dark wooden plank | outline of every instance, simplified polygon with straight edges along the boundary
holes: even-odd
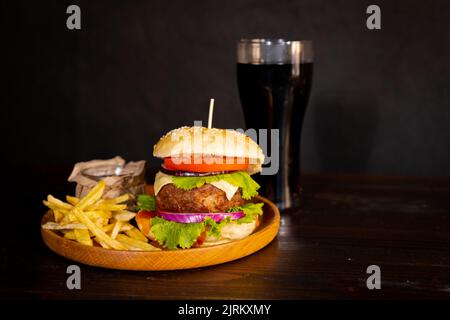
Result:
[[[244,259],[213,267],[192,270],[163,272],[129,272],[82,266],[82,290],[69,291],[66,287],[66,267],[72,263],[50,252],[39,238],[39,217],[45,210],[38,201],[53,187],[66,191],[63,175],[54,174],[61,184],[51,181],[35,190],[26,190],[30,203],[24,204],[26,211],[20,228],[4,228],[2,236],[1,277],[0,296],[9,298],[28,297],[67,299],[78,298],[88,299],[105,298],[128,299],[252,299],[343,298],[450,298],[450,180],[442,178],[424,178],[334,175],[306,175],[303,180],[304,188],[302,209],[284,212],[278,238],[262,251]],[[373,264],[380,265],[382,274],[382,290],[368,290],[366,286],[366,267]]]

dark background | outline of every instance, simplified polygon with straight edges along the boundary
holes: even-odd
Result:
[[[159,162],[152,158],[152,146],[163,133],[176,127],[193,124],[194,120],[206,120],[209,100],[216,97],[215,127],[235,128],[244,126],[237,90],[235,69],[237,40],[242,37],[279,37],[314,40],[315,46],[315,70],[312,95],[306,116],[302,142],[302,168],[309,172],[348,172],[405,175],[450,175],[450,92],[448,88],[450,77],[450,1],[375,1],[382,9],[382,30],[371,31],[366,28],[366,9],[373,1],[266,1],[262,0],[226,1],[171,1],[3,1],[1,5],[2,58],[2,161],[11,166],[39,172],[39,168],[71,168],[74,162],[120,155],[129,160],[147,159],[154,168]],[[79,4],[82,14],[82,29],[71,31],[66,28],[66,9],[69,4]]]

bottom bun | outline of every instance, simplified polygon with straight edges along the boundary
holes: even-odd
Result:
[[[256,226],[256,221],[253,221],[249,223],[244,223],[240,224],[232,222],[225,224],[221,229],[221,236],[219,239],[217,238],[206,236],[206,242],[212,242],[222,240],[236,240],[244,238],[248,236],[255,230]]]
[[[237,240],[242,239],[250,235],[256,228],[257,225],[256,220],[250,223],[245,223],[239,224],[231,222],[223,226],[221,230],[221,238],[219,239],[212,237],[207,236],[205,242],[199,247],[205,247],[223,244]]]
[[[259,224],[259,219],[257,216],[256,219],[249,223],[240,223],[230,222],[224,225],[221,229],[221,238],[209,236],[206,233],[206,238],[204,242],[200,246],[202,247],[207,246],[211,246],[225,243],[230,242],[234,240],[238,240],[246,237],[253,233],[253,232]],[[143,231],[142,224],[138,222],[137,224],[142,233],[147,236],[150,240],[157,241],[154,235],[149,229],[147,233]]]

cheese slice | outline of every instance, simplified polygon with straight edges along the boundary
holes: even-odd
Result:
[[[221,190],[225,192],[227,199],[230,200],[234,195],[238,189],[239,188],[235,186],[224,180],[218,180],[220,181],[216,181],[209,183],[212,185]],[[161,189],[163,187],[168,184],[169,184],[173,183],[172,178],[172,176],[166,174],[161,172],[158,172],[155,177],[154,188],[155,195],[157,195]]]
[[[231,199],[234,195],[238,189],[238,187],[234,186],[228,182],[224,180],[218,180],[220,181],[211,182],[210,184],[223,191],[224,191],[228,200],[232,200]]]
[[[172,182],[172,176],[165,174],[161,172],[158,172],[155,177],[154,188],[155,195],[157,195],[162,187],[163,187],[168,184],[171,184]]]

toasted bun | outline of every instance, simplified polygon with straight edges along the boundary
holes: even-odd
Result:
[[[261,171],[264,160],[264,155],[259,145],[250,138],[244,134],[234,130],[199,127],[183,127],[172,130],[162,137],[154,147],[153,156],[161,158],[176,156],[190,155],[195,154],[230,157],[249,158],[250,164],[248,171],[251,174],[256,173]]]
[[[224,225],[221,230],[221,238],[219,239],[215,238],[207,237],[204,245],[208,245],[208,244],[212,245],[221,243],[225,243],[230,241],[244,238],[248,236],[255,230],[256,226],[256,221],[253,221],[249,223],[243,223],[239,224],[231,222]]]

